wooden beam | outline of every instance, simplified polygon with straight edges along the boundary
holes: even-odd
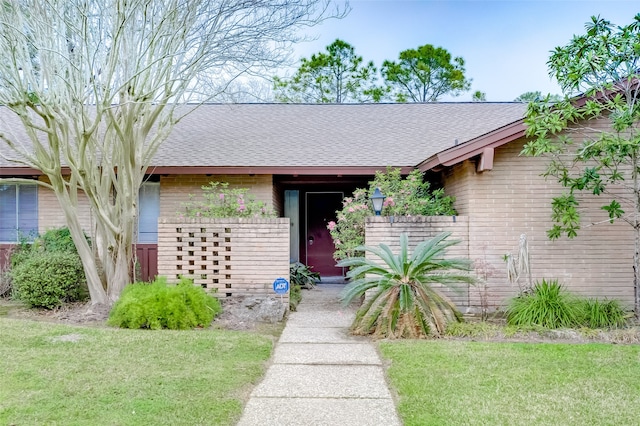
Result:
[[[494,155],[494,147],[488,147],[484,149],[480,155],[476,170],[479,174],[484,171],[493,169]]]

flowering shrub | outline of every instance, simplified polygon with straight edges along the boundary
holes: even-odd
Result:
[[[334,258],[339,260],[363,255],[355,248],[364,245],[365,229],[365,218],[374,214],[373,208],[369,198],[377,186],[386,197],[381,214],[386,216],[439,215],[452,215],[456,214],[453,204],[455,198],[445,195],[442,189],[429,192],[430,184],[423,181],[422,171],[414,170],[404,180],[399,169],[387,168],[386,173],[377,172],[373,181],[369,183],[370,189],[357,189],[352,196],[343,198],[343,209],[337,212],[337,221],[330,221],[327,226],[333,239],[335,247]]]
[[[203,200],[195,200],[194,196],[190,194],[190,201],[182,204],[185,209],[184,216],[192,218],[196,217],[217,218],[244,217],[273,217],[275,216],[271,210],[267,208],[264,202],[255,201],[254,197],[248,194],[249,188],[238,188],[230,189],[228,183],[212,182],[208,185],[202,186],[203,194]]]

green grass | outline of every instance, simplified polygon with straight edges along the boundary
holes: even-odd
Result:
[[[640,345],[578,344],[485,343],[457,341],[405,341],[380,343],[382,355],[392,361],[388,371],[391,384],[399,394],[398,409],[405,426],[416,425],[616,425],[638,424],[640,417]]]
[[[251,387],[262,377],[273,345],[272,338],[252,333],[214,330],[174,331],[131,330],[66,326],[34,321],[0,318],[0,424],[37,425],[218,425],[234,424],[238,420]],[[75,337],[76,341],[61,340],[61,336]]]

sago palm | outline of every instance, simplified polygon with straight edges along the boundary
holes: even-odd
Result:
[[[442,335],[448,321],[462,321],[462,316],[452,301],[433,285],[449,286],[456,283],[472,283],[476,280],[468,273],[472,265],[469,259],[445,258],[446,248],[459,243],[455,240],[447,240],[451,233],[443,233],[431,239],[421,242],[410,255],[407,234],[400,234],[400,251],[397,255],[385,244],[375,247],[363,246],[358,249],[374,254],[376,259],[361,257],[346,259],[337,264],[342,267],[352,267],[346,277],[353,279],[345,288],[341,296],[344,302],[348,303],[366,293],[365,301],[359,310],[352,326],[352,331],[356,334],[371,334],[381,338],[396,338],[403,337],[414,338]]]

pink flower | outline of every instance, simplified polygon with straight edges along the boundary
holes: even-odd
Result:
[[[238,208],[237,210],[242,213],[242,211],[243,213],[245,209],[246,211],[246,208],[242,203]]]
[[[383,205],[383,207],[391,206],[395,206],[395,203],[392,197],[387,197],[384,202]]]
[[[355,212],[355,209],[353,207],[349,207],[348,212],[351,213]]]
[[[333,221],[330,221],[327,226],[327,228],[331,231],[333,231],[335,229],[336,225],[337,224]]]
[[[219,199],[222,201],[224,201],[225,197],[224,193],[220,193],[219,195]]]
[[[339,245],[342,244],[340,240],[338,239],[337,239],[334,241],[335,245]]]

